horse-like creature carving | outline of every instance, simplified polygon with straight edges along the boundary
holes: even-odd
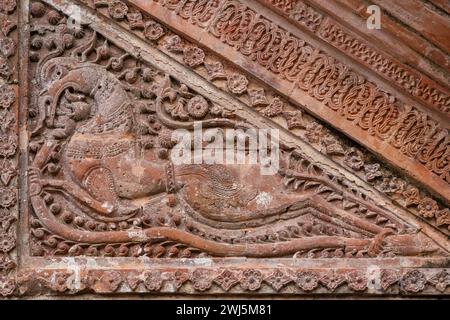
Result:
[[[39,74],[42,91],[39,100],[40,116],[35,133],[48,128],[49,137],[34,158],[30,172],[30,196],[34,211],[46,228],[61,237],[81,243],[109,243],[146,242],[161,237],[189,245],[211,255],[261,257],[284,256],[315,249],[341,250],[346,254],[354,252],[375,256],[388,251],[398,255],[414,255],[429,254],[440,249],[419,233],[408,233],[408,225],[387,210],[374,204],[360,192],[355,192],[344,183],[327,175],[324,171],[292,151],[282,151],[282,167],[276,175],[261,175],[259,165],[192,165],[174,166],[161,146],[144,147],[141,140],[136,112],[136,101],[116,75],[98,64],[85,62],[81,63],[75,58],[51,58],[40,66]],[[155,226],[126,230],[92,231],[73,227],[63,222],[50,209],[43,195],[48,192],[62,194],[61,201],[76,204],[67,207],[79,214],[102,221],[120,221],[154,214],[154,204],[165,200],[168,204],[164,210],[181,212],[181,222],[172,226]],[[165,106],[175,101],[178,95],[183,94],[190,99],[185,86],[177,89],[172,88],[170,76],[159,83],[154,111],[161,124],[169,129],[192,128],[192,121],[177,120],[168,113]],[[236,120],[211,116],[203,121],[208,127],[237,126]],[[58,162],[62,171],[54,178],[44,172],[46,167],[55,153],[59,154]],[[383,224],[366,219],[370,214],[382,218]]]

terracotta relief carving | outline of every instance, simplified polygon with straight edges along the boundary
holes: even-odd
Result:
[[[204,127],[236,127],[245,124],[245,120],[210,113],[214,109],[223,109],[191,90],[184,84],[178,84],[151,65],[144,65],[122,52],[115,53],[112,44],[87,30],[75,33],[60,23],[52,34],[39,36],[45,44],[60,39],[69,39],[50,52],[42,48],[35,51],[42,58],[36,63],[37,92],[41,92],[36,102],[37,115],[33,129],[36,138],[32,139],[34,157],[29,166],[30,199],[36,219],[31,220],[33,254],[40,255],[148,256],[189,257],[197,255],[262,257],[304,255],[309,257],[342,256],[355,257],[387,255],[426,255],[441,254],[441,249],[384,209],[371,202],[364,194],[351,188],[347,182],[334,179],[321,168],[312,164],[294,151],[284,151],[282,155],[283,167],[275,177],[259,175],[259,166],[192,165],[174,166],[167,156],[172,145],[169,131],[181,128],[193,129],[194,120],[202,120]],[[227,82],[231,90],[240,93],[246,86],[239,74]],[[144,85],[154,89],[152,98],[142,92]],[[415,250],[410,245],[418,241],[423,244]],[[152,79],[144,79],[143,75],[153,71]]]
[[[444,203],[449,200],[434,198],[429,191],[393,170],[362,147],[299,107],[246,71],[219,57],[204,44],[193,41],[125,1],[109,0],[57,3],[50,0],[0,1],[0,131],[0,294],[5,297],[85,294],[162,293],[195,294],[270,294],[441,295],[449,294],[449,210]],[[438,123],[415,107],[407,107],[343,64],[236,1],[166,0],[158,4],[195,26],[199,26],[271,72],[286,79],[316,99],[323,102],[345,121],[350,121],[378,139],[385,139],[402,153],[418,160],[444,181],[450,182],[448,162],[448,133]],[[277,153],[279,165],[273,174],[263,174],[261,169],[272,163],[178,163],[172,158],[182,143],[190,142],[182,154],[196,160],[198,149],[208,153],[208,142],[222,140],[224,131],[231,130],[279,130],[281,139],[265,151],[271,155]],[[327,18],[297,1],[271,1],[275,6],[292,11],[292,17],[317,33]],[[76,8],[86,15],[79,21],[72,21],[69,11]],[[248,154],[263,147],[245,141],[243,150]],[[202,134],[215,133],[211,141],[198,141],[199,126]],[[113,34],[99,27],[99,22],[112,24]]]
[[[312,96],[324,102],[332,110],[358,125],[370,133],[384,140],[394,140],[399,131],[407,135],[423,126],[418,112],[411,118],[412,124],[408,127],[408,109],[395,103],[395,98],[384,93],[377,88],[343,65],[309,45],[298,39],[291,38],[283,31],[272,31],[262,18],[253,18],[254,12],[236,2],[231,1],[226,3],[211,24],[210,32],[245,55],[250,54],[250,59],[256,60],[263,66],[291,81],[298,81],[298,86]],[[430,156],[426,163],[427,167],[437,174],[446,181],[450,182],[448,162],[444,159],[448,157],[447,142],[440,140],[438,153],[442,154],[439,160]],[[405,146],[392,142],[393,145],[409,156],[415,155],[425,142],[435,127],[423,132],[424,139],[414,142],[416,151],[408,153]],[[246,16],[251,22],[245,25],[231,23],[234,19],[243,23]],[[245,49],[247,41],[252,46],[247,54]],[[285,46],[290,44],[292,49],[286,54]],[[430,119],[424,121],[429,121],[435,126],[439,126]],[[440,168],[439,163],[443,163],[444,167]],[[238,38],[233,38],[233,33]],[[235,29],[234,25],[240,26]]]
[[[433,134],[443,129],[443,136],[447,131],[436,120],[399,100],[367,80],[347,66],[295,36],[287,34],[285,30],[261,16],[255,16],[254,10],[239,3],[239,2],[222,2],[220,9],[215,10],[214,19],[209,19],[209,24],[205,29],[208,34],[214,36],[231,47],[237,54],[256,62],[262,67],[284,80],[296,83],[300,89],[347,121],[349,126],[355,124],[370,136],[369,140],[386,141],[401,154],[421,167],[416,171],[429,170],[442,179],[440,183],[448,183],[447,141],[438,137]],[[418,162],[415,157],[417,152],[409,152],[394,142],[397,131],[403,131],[407,135],[422,127],[421,117],[429,117],[425,121],[433,124],[431,128],[422,132],[423,138],[415,142],[415,150],[423,149],[425,140],[437,147],[426,158]],[[169,7],[162,1],[148,6],[160,6],[175,14],[184,6],[185,2],[172,3]],[[415,119],[412,127],[402,122],[410,109],[422,116]],[[141,1],[132,1],[142,7]],[[441,193],[434,188],[435,192]]]
[[[320,36],[334,44],[335,46],[365,62],[375,70],[384,75],[387,79],[392,80],[412,95],[419,98],[429,105],[435,107],[447,116],[450,115],[450,96],[442,91],[431,81],[403,67],[393,59],[390,59],[374,48],[362,42],[359,38],[353,37],[338,26],[332,24],[327,20],[319,32]]]
[[[419,74],[377,49],[358,36],[354,35],[331,18],[323,19],[323,15],[310,6],[306,5],[303,0],[295,1],[295,4],[281,4],[276,1],[267,1],[263,0],[261,1],[275,6],[283,11],[290,18],[314,32],[327,41],[339,49],[357,59],[369,65],[371,69],[383,75],[388,80],[392,81],[404,89],[410,94],[419,98],[427,104],[433,106],[447,116],[450,114],[450,96],[440,86],[430,79]]]
[[[17,86],[17,4],[15,0],[1,1],[0,10],[0,129],[0,296],[10,296],[16,287],[15,277],[17,264],[17,256],[15,250],[17,241],[16,236],[17,228],[16,223],[18,218],[17,207],[17,177],[18,173],[17,156],[18,145],[17,128],[17,115],[18,109]]]
[[[323,15],[315,10],[311,7],[306,4],[302,1],[294,1],[287,3],[281,3],[277,1],[268,1],[273,5],[274,5],[289,15],[289,17],[303,25],[312,31],[315,32],[321,24],[323,19]]]
[[[18,280],[23,294],[43,294],[110,293],[131,292],[140,293],[173,292],[173,288],[179,293],[203,293],[210,291],[230,294],[244,292],[251,294],[260,291],[278,294],[293,294],[306,295],[318,291],[336,294],[340,291],[348,289],[352,293],[361,294],[370,290],[381,289],[384,293],[402,296],[413,295],[428,290],[434,289],[436,293],[443,294],[450,285],[449,270],[437,271],[431,269],[415,270],[382,269],[376,272],[380,276],[375,276],[371,273],[367,274],[355,269],[279,269],[248,269],[230,268],[218,269],[200,268],[194,270],[184,269],[172,270],[168,269],[136,272],[124,271],[115,272],[100,270],[93,270],[81,273],[78,279],[74,277],[74,273],[66,270],[55,270],[50,273],[33,275],[29,272],[24,272]]]
[[[221,58],[211,52],[206,51],[206,59],[203,50],[197,48],[201,53],[202,61],[194,65],[187,62],[185,53],[193,50],[196,46],[191,42],[167,29],[166,35],[153,44],[207,79],[213,81],[215,85],[236,95],[245,103],[255,108],[265,116],[277,119],[284,119],[285,123],[280,123],[291,130],[296,129],[294,133],[306,139],[311,145],[357,173],[368,182],[415,214],[424,218],[448,234],[449,230],[444,221],[449,221],[448,217],[440,220],[437,215],[431,214],[423,216],[417,208],[418,203],[414,205],[409,204],[403,193],[409,188],[413,188],[410,183],[398,177],[392,171],[385,167],[380,169],[380,165],[362,152],[323,124],[318,124],[317,119],[310,117],[279,97],[269,89],[263,89],[254,81],[248,79],[228,65],[223,65]],[[134,30],[130,22],[123,21],[122,26]],[[97,11],[109,16],[108,10],[101,11],[102,6],[97,6]],[[422,191],[419,197],[425,199],[430,196]],[[444,217],[446,208],[440,205],[440,211]],[[378,168],[374,172],[368,173],[369,168]],[[142,21],[147,19],[146,15],[141,15]],[[260,93],[259,102],[255,93]],[[445,132],[441,132],[441,136],[445,136]],[[252,88],[248,90],[249,82]],[[228,79],[225,83],[220,80]],[[368,129],[372,130],[369,124]]]

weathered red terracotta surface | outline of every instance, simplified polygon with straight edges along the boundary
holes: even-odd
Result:
[[[363,10],[359,1],[329,1],[328,7],[321,1],[130,0],[40,1],[2,0],[1,8],[0,69],[0,295],[11,298],[115,293],[119,298],[139,293],[188,295],[256,295],[390,296],[399,297],[449,295],[450,210],[449,129],[448,65],[431,69],[447,53],[446,28],[419,28],[416,22],[434,15],[444,25],[449,23],[439,0],[417,12],[418,18],[407,30],[390,20],[375,36],[357,25],[365,25],[365,15],[354,16],[349,24],[327,11],[335,6],[347,14]],[[280,145],[280,167],[274,175],[262,175],[259,164],[174,164],[169,156],[176,145],[171,133],[180,128],[192,132],[198,122],[206,129],[279,129]],[[387,8],[385,1],[374,1],[399,19],[410,16],[413,5]],[[390,45],[395,38],[403,50],[395,53]],[[418,53],[418,46],[430,46],[429,54]],[[420,36],[421,43],[412,44],[409,39]],[[410,61],[422,61],[415,67]]]

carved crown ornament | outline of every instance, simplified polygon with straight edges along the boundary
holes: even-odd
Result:
[[[96,294],[163,294],[318,295],[409,296],[446,295],[450,292],[449,243],[450,214],[445,189],[438,192],[419,176],[400,170],[373,147],[380,139],[428,169],[424,173],[448,187],[448,135],[444,124],[418,107],[400,105],[395,95],[384,91],[324,51],[297,37],[295,32],[273,27],[277,22],[236,1],[169,0],[148,2],[109,0],[69,1],[37,0],[0,0],[0,296],[7,297]],[[261,164],[209,163],[177,164],[171,156],[178,146],[174,133],[182,129],[194,144],[199,123],[203,132],[234,130],[278,130],[279,149],[271,148],[268,153],[278,152],[279,165],[273,174],[261,174]],[[312,110],[312,106],[285,95],[285,82],[290,83],[289,90],[326,104],[341,122],[351,121],[354,127],[366,131],[368,145]],[[217,53],[213,42],[197,40],[177,28],[187,21],[230,47],[223,55]],[[322,29],[324,17],[292,0],[297,15],[291,15],[315,32]],[[234,51],[259,64],[255,73],[227,56]],[[280,82],[269,84],[258,72],[267,70],[280,76]],[[160,19],[165,9],[177,16],[170,22]]]

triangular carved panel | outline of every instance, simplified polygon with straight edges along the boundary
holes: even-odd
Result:
[[[262,75],[273,71],[269,66],[250,69],[253,64],[229,59],[230,48],[219,53],[211,42],[197,42],[178,29],[183,20],[168,19],[161,25],[164,10],[168,10],[193,23],[194,27],[214,32],[209,22],[215,21],[225,28],[231,28],[215,10],[234,10],[242,5],[234,1],[156,1],[150,15],[138,1],[85,1],[88,5],[70,1],[33,1],[24,13],[28,23],[25,54],[22,58],[20,79],[25,82],[20,122],[25,126],[20,133],[23,175],[19,181],[23,205],[20,212],[20,230],[28,235],[20,242],[23,265],[5,270],[5,279],[14,278],[14,284],[7,294],[84,293],[196,292],[273,293],[332,293],[339,285],[344,293],[378,294],[415,293],[426,290],[432,294],[448,292],[449,224],[446,190],[437,191],[426,181],[411,179],[381,159],[390,157],[370,153],[381,134],[374,133],[372,140],[362,142],[351,130],[344,130],[330,118],[323,117],[309,105],[300,106],[297,93],[300,83],[285,76],[281,82],[269,82]],[[269,163],[177,163],[173,158],[180,150],[192,159],[219,142],[240,151],[237,139],[224,139],[231,130],[270,133]],[[251,145],[251,133],[242,144],[246,156],[263,149],[261,144]],[[65,262],[72,256],[81,270],[73,282],[73,272]],[[427,172],[428,176],[447,185],[444,175]],[[229,35],[219,38],[227,43],[240,40]],[[198,140],[198,133],[212,135],[215,139]],[[7,184],[15,175],[4,173],[1,180]],[[276,161],[278,165],[270,174],[262,173]],[[284,93],[286,81],[290,83],[291,99]],[[14,233],[11,220],[1,227]],[[253,52],[256,60],[265,59],[261,52]],[[377,101],[374,94],[374,99],[366,102],[368,108]],[[237,50],[250,49],[250,41]],[[372,280],[381,285],[368,289]],[[11,248],[4,259],[14,257]],[[412,115],[423,111],[417,109],[408,111]],[[278,22],[274,17],[266,27]],[[178,149],[186,141],[190,147]],[[308,67],[302,66],[306,79]],[[313,86],[303,92],[315,92]],[[361,97],[351,103],[363,103]],[[323,53],[312,50],[311,55]]]
[[[377,159],[373,159],[364,148],[355,148],[354,143],[348,141],[325,124],[310,116],[304,111],[316,113],[307,106],[299,110],[298,105],[288,102],[289,98],[284,99],[280,97],[282,90],[279,79],[275,82],[271,81],[269,86],[254,80],[250,75],[242,76],[250,71],[235,66],[233,59],[227,61],[219,54],[205,46],[205,41],[197,44],[181,36],[185,33],[182,28],[174,32],[169,28],[161,28],[156,36],[149,36],[144,24],[149,24],[149,28],[155,25],[153,16],[147,17],[145,12],[134,12],[130,5],[130,16],[137,17],[135,22],[132,18],[114,20],[126,29],[131,31],[149,44],[156,47],[185,65],[218,87],[233,94],[246,104],[253,108],[266,117],[273,119],[288,130],[308,141],[310,145],[325,153],[334,160],[348,167],[366,181],[419,216],[425,217],[417,206],[422,200],[429,201],[430,196],[423,193],[412,203],[407,199],[409,194],[414,194],[419,191],[403,178],[405,172],[413,178],[417,178],[417,170],[408,170],[409,166],[403,162],[399,163],[402,169],[400,174],[382,166]],[[413,141],[423,141],[416,137],[418,127],[410,116],[408,118],[408,130],[400,130],[406,135],[398,141],[411,141],[409,148],[400,148],[419,151],[419,146],[412,147]],[[447,221],[445,208],[440,207],[438,215],[426,215],[426,220],[448,234],[448,229],[443,221]],[[186,2],[174,2],[171,7],[177,12],[183,9],[177,7],[184,3],[186,10],[210,10],[212,3],[204,7],[202,3]],[[446,153],[444,145],[439,146],[430,142],[441,157],[439,161],[442,172],[446,172]],[[368,133],[375,133],[374,129],[370,124],[372,120],[381,125],[381,118],[374,114],[374,117],[365,118],[364,127],[368,129]],[[106,17],[110,17],[110,12],[107,3],[90,4]],[[394,164],[402,157],[396,151],[384,146],[381,157],[395,155]],[[380,143],[373,139],[372,135],[364,133],[364,144],[373,143],[381,147]],[[432,135],[438,139],[447,138],[447,131],[433,131]],[[242,90],[230,88],[230,84],[236,83],[239,79],[242,83]],[[420,184],[427,184],[433,176],[426,173],[426,178],[420,179]],[[448,184],[443,183],[439,193],[446,192]],[[367,106],[379,108],[377,104],[367,102]],[[343,122],[334,116],[331,125],[336,121],[341,124]],[[199,55],[196,61],[191,60],[196,51]],[[184,19],[188,19],[190,14],[186,13],[180,16]],[[343,134],[351,134],[352,125]],[[446,204],[449,197],[445,196],[441,200]],[[355,135],[350,138],[360,141]],[[251,68],[251,73],[259,67]],[[155,8],[154,15],[159,11]],[[289,91],[290,85],[285,89]],[[426,152],[422,147],[421,151]]]

